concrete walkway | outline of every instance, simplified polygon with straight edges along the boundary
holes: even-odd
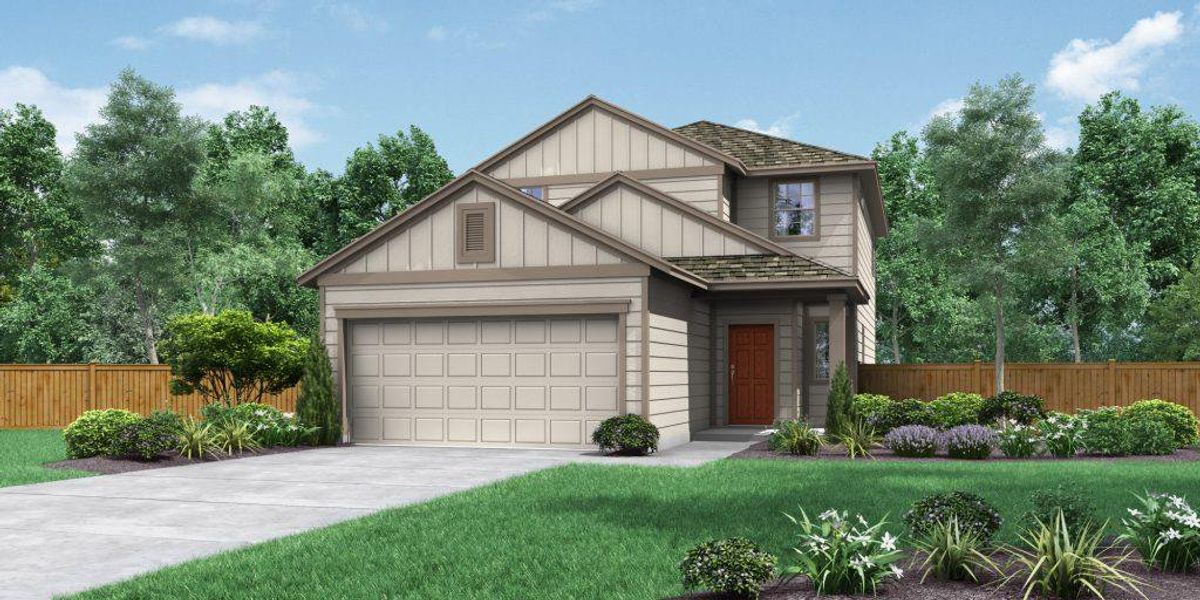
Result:
[[[22,486],[0,488],[0,598],[33,599],[80,591],[221,551],[321,527],[388,508],[412,504],[541,469],[571,463],[626,464],[687,467],[722,458],[747,446],[745,442],[694,442],[651,457],[609,458],[590,453],[555,450],[393,447],[361,446],[323,449]]]

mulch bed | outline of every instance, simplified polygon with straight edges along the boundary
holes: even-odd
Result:
[[[924,584],[920,583],[922,573],[919,559],[905,559],[901,564],[906,570],[904,578],[898,581],[890,580],[880,588],[876,597],[891,600],[1022,600],[1021,581],[1014,580],[999,588],[999,580],[985,580],[978,584],[967,582],[942,582],[929,577]],[[1122,564],[1121,568],[1145,582],[1141,590],[1151,600],[1193,600],[1200,597],[1200,573],[1170,573],[1148,569],[1134,557]],[[799,577],[788,583],[778,582],[766,585],[761,598],[765,600],[859,600],[873,596],[817,595],[807,578]],[[1142,596],[1114,588],[1109,588],[1104,591],[1105,600],[1142,600]],[[678,599],[701,600],[714,600],[727,598],[723,595],[710,593],[696,593],[677,597]]]
[[[1183,448],[1170,455],[1158,456],[1131,456],[1115,457],[1091,455],[1079,455],[1069,458],[1059,458],[1051,456],[1038,456],[1021,459],[1007,458],[997,449],[988,460],[1009,461],[1077,461],[1081,460],[1100,461],[1161,461],[1165,462],[1186,461],[1200,461],[1200,451],[1194,448]],[[770,450],[766,441],[761,441],[733,455],[729,458],[740,459],[814,460],[849,460],[843,448],[836,445],[823,447],[816,456],[781,454]],[[897,456],[888,449],[880,447],[872,450],[871,455],[874,459],[885,461],[940,462],[948,461],[961,462],[972,462],[940,456],[925,458],[913,458]],[[856,460],[871,460],[864,457]]]
[[[155,461],[146,461],[134,458],[93,457],[80,459],[71,459],[43,464],[47,468],[85,471],[103,474],[117,474],[145,470],[240,459],[258,456],[295,452],[313,449],[307,445],[297,447],[272,447],[260,449],[254,452],[244,452],[240,454],[224,456],[218,459],[189,459],[172,452]]]

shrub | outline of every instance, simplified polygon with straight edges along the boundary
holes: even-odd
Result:
[[[772,451],[798,455],[817,455],[823,443],[822,435],[801,420],[785,420],[777,423],[773,432],[768,441],[768,446]]]
[[[936,420],[932,409],[929,404],[916,399],[906,399],[892,402],[874,415],[867,423],[875,428],[878,432],[885,433],[897,427],[908,425],[915,425],[936,426]]]
[[[318,428],[313,436],[316,445],[334,445],[341,441],[342,415],[342,408],[334,393],[331,363],[325,345],[315,336],[310,342],[308,351],[305,358],[296,409],[297,416],[304,426]]]
[[[278,418],[255,431],[253,437],[265,447],[292,447],[315,443],[321,430],[320,428],[305,426],[293,413],[280,413]]]
[[[169,423],[164,423],[160,420],[153,420],[148,418],[138,420],[126,425],[120,430],[113,453],[114,455],[133,456],[148,461],[156,459],[169,450],[175,448],[178,438],[177,431],[173,429]]]
[[[1187,447],[1197,444],[1198,419],[1187,407],[1160,399],[1149,399],[1136,402],[1125,408],[1125,415],[1131,419],[1139,419],[1153,416],[1165,422],[1173,432],[1177,447]]]
[[[985,542],[989,540],[1001,526],[1003,521],[998,511],[980,496],[962,490],[930,495],[916,502],[903,518],[914,536],[926,536],[934,524],[948,522],[952,519],[956,519],[963,531],[975,533]]]
[[[1036,529],[1040,524],[1051,523],[1061,514],[1069,531],[1078,532],[1086,525],[1093,524],[1096,510],[1088,497],[1068,486],[1059,483],[1056,487],[1034,491],[1030,497],[1030,509],[1023,515],[1023,521],[1027,529]]]
[[[1079,531],[1071,531],[1060,512],[1051,524],[1041,523],[1021,535],[1021,546],[1011,548],[1016,567],[1007,580],[1023,581],[1024,598],[1044,597],[1074,600],[1086,595],[1099,593],[1102,589],[1111,586],[1137,596],[1146,597],[1140,590],[1141,581],[1121,568],[1130,555],[1112,555],[1107,546],[1102,546],[1104,527],[1083,526]]]
[[[1049,413],[1046,418],[1038,423],[1042,438],[1048,452],[1056,457],[1063,458],[1074,456],[1082,447],[1082,433],[1084,426],[1082,419],[1074,416],[1061,413]]]
[[[941,437],[941,445],[945,447],[948,457],[962,459],[984,459],[990,456],[998,441],[996,433],[989,428],[981,425],[960,425],[943,433]]]
[[[948,521],[941,521],[933,524],[923,536],[918,537],[914,545],[926,557],[922,564],[924,572],[921,580],[922,584],[931,575],[940,580],[953,580],[960,581],[968,578],[975,582],[979,582],[979,574],[987,572],[999,573],[1002,569],[984,552],[985,542],[977,532],[962,529],[956,518],[951,517]]]
[[[1045,415],[1044,401],[1041,397],[1034,395],[1026,395],[1011,391],[1005,391],[986,399],[980,412],[980,422],[986,424],[995,423],[1002,420],[1014,420],[1019,423],[1028,425],[1035,422]]]
[[[1076,415],[1082,422],[1079,438],[1087,452],[1108,456],[1121,456],[1129,453],[1133,442],[1131,433],[1124,420],[1118,407],[1104,407],[1096,410],[1080,411]]]
[[[1139,417],[1134,419],[1126,419],[1125,424],[1131,438],[1130,453],[1138,455],[1169,455],[1177,451],[1177,438],[1169,425],[1155,417]]]
[[[689,551],[679,566],[682,573],[683,586],[687,589],[703,589],[740,598],[758,598],[762,585],[773,577],[776,564],[776,557],[759,549],[753,542],[742,538],[731,538],[701,543]]]
[[[178,437],[178,445],[177,449],[180,455],[190,459],[214,458],[220,456],[221,452],[220,441],[211,423],[201,423],[189,417],[183,421],[181,431]]]
[[[949,429],[961,425],[980,424],[980,413],[984,404],[984,398],[978,394],[959,392],[942,395],[928,404],[933,412],[935,424],[938,428]]]
[[[875,416],[893,402],[887,395],[864,393],[859,393],[854,396],[851,405],[851,414],[854,419],[863,420],[870,423]]]
[[[1200,563],[1200,518],[1184,497],[1159,493],[1149,493],[1139,498],[1141,509],[1127,508],[1130,516],[1122,521],[1124,531],[1120,537],[1134,547],[1140,554],[1144,563],[1170,571],[1185,572]]]
[[[183,417],[178,413],[169,409],[160,409],[152,412],[146,419],[146,420],[167,431],[176,436],[182,430],[183,422]]]
[[[848,513],[830,509],[818,516],[818,521],[814,523],[802,509],[799,521],[788,514],[788,519],[799,527],[800,544],[793,549],[797,556],[797,564],[783,569],[783,575],[789,580],[803,575],[810,579],[818,595],[831,594],[873,594],[887,578],[900,578],[904,572],[895,564],[903,555],[897,548],[898,538],[883,530],[887,523],[883,519],[871,526],[860,514],[851,522]]]
[[[225,454],[237,454],[247,451],[254,451],[260,448],[261,444],[255,437],[255,433],[246,421],[227,420],[214,425],[214,442]]]
[[[826,432],[838,433],[852,421],[851,414],[851,405],[853,393],[846,366],[844,362],[840,362],[834,372],[830,384],[825,428]]]
[[[300,378],[308,342],[285,323],[255,321],[249,311],[225,310],[214,316],[200,313],[177,316],[168,321],[159,348],[165,362],[172,366],[172,392],[179,394],[197,392],[210,401],[219,401],[234,405],[246,402],[259,402],[265,394],[278,393],[294,386]]]
[[[85,458],[95,456],[120,454],[121,450],[120,444],[122,432],[126,426],[140,421],[142,417],[132,412],[120,409],[107,409],[103,410],[90,410],[85,412],[62,431],[67,453],[70,458]]]
[[[906,457],[932,457],[937,453],[939,434],[934,428],[922,425],[906,425],[894,429],[884,436],[883,441],[884,445],[893,451],[896,455]]]
[[[843,446],[849,458],[853,459],[859,457],[871,457],[870,451],[879,445],[880,439],[873,427],[861,421],[850,421],[845,424],[840,432],[834,436],[835,441]]]
[[[1038,427],[1030,425],[1024,425],[1012,420],[1006,420],[1001,428],[997,433],[998,440],[997,444],[1004,456],[1011,458],[1028,458],[1038,453],[1041,437]]]
[[[658,428],[642,417],[633,413],[621,416],[615,416],[604,420],[593,433],[592,439],[599,447],[602,452],[626,455],[645,455],[656,451],[659,438]]]

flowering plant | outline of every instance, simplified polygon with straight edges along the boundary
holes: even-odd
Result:
[[[1056,412],[1050,414],[1047,418],[1039,422],[1038,425],[1048,452],[1054,456],[1062,458],[1074,456],[1083,446],[1083,434],[1087,427],[1086,421],[1076,416]]]
[[[872,525],[859,514],[851,520],[848,512],[831,509],[820,514],[814,523],[802,509],[800,519],[785,515],[799,530],[799,543],[793,550],[797,556],[797,564],[783,569],[782,574],[788,580],[802,575],[811,579],[817,594],[876,593],[879,585],[889,578],[900,579],[904,571],[895,564],[904,554],[897,548],[898,538],[883,530],[887,523],[885,518]]]
[[[1007,419],[997,432],[999,448],[1006,457],[1013,458],[1027,458],[1038,453],[1042,439],[1038,427],[1023,424],[1014,419]]]
[[[908,457],[933,457],[938,448],[939,433],[931,427],[920,425],[903,425],[892,430],[884,436],[884,445],[893,451],[897,456]]]
[[[980,425],[962,425],[952,428],[942,434],[941,443],[946,449],[949,457],[967,459],[984,459],[988,457],[997,443],[997,436],[990,428]]]
[[[1120,537],[1137,549],[1146,563],[1169,571],[1186,571],[1200,562],[1200,518],[1184,497],[1159,493],[1149,493],[1143,497],[1138,497],[1141,503],[1141,509],[1128,508],[1129,517],[1122,520],[1124,531]]]

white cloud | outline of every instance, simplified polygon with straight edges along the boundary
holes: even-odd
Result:
[[[432,41],[441,42],[446,40],[449,35],[447,28],[439,25],[440,26],[434,26],[428,29],[425,36]]]
[[[1077,145],[1078,141],[1078,130],[1076,118],[1069,115],[1058,118],[1054,123],[1047,124],[1045,115],[1039,113],[1038,118],[1043,122],[1046,145],[1057,150],[1066,150]]]
[[[551,0],[543,3],[538,7],[525,14],[524,19],[531,22],[542,22],[551,20],[559,14],[569,14],[582,12],[589,9],[598,4],[598,0]]]
[[[777,137],[786,138],[790,137],[794,126],[800,117],[800,113],[793,113],[793,114],[783,117],[774,121],[768,125],[762,125],[754,119],[741,119],[735,123],[735,127],[749,130]]]
[[[293,147],[300,147],[320,141],[324,137],[308,122],[311,117],[330,112],[328,108],[320,106],[301,95],[301,86],[294,75],[281,71],[273,71],[260,76],[243,79],[231,84],[221,83],[208,83],[177,91],[177,97],[187,114],[196,114],[209,120],[218,120],[233,110],[243,110],[252,104],[267,106],[273,110],[288,129]]]
[[[117,38],[112,41],[113,44],[128,50],[140,51],[148,49],[154,43],[150,40],[142,37],[132,36],[122,36]]]
[[[106,99],[107,89],[103,87],[91,88],[72,88],[63,86],[51,80],[38,69],[13,65],[0,71],[0,108],[10,108],[16,103],[37,105],[57,129],[56,141],[61,151],[68,152],[75,147],[74,134],[83,130],[85,125],[96,120]]]
[[[1153,17],[1140,19],[1116,42],[1093,39],[1075,39],[1052,57],[1046,79],[1046,85],[1064,99],[1093,101],[1106,92],[1114,90],[1138,90],[1140,79],[1152,60],[1160,54],[1164,48],[1180,40],[1184,31],[1181,12],[1157,12]]]
[[[922,126],[931,120],[938,117],[955,115],[961,111],[965,104],[963,98],[951,98],[942,101],[933,107],[925,116],[922,123]]]
[[[369,31],[384,32],[390,29],[390,24],[385,20],[374,15],[367,13],[355,5],[345,2],[325,2],[316,7],[356,31]]]
[[[435,43],[448,43],[453,42],[471,48],[478,48],[492,50],[507,47],[508,41],[491,41],[483,39],[478,31],[465,27],[450,29],[440,25],[429,28],[426,32],[426,38]]]
[[[221,45],[245,43],[261,36],[265,32],[259,23],[248,21],[227,21],[210,16],[196,16],[184,18],[164,26],[160,30],[167,34],[187,39]]]

